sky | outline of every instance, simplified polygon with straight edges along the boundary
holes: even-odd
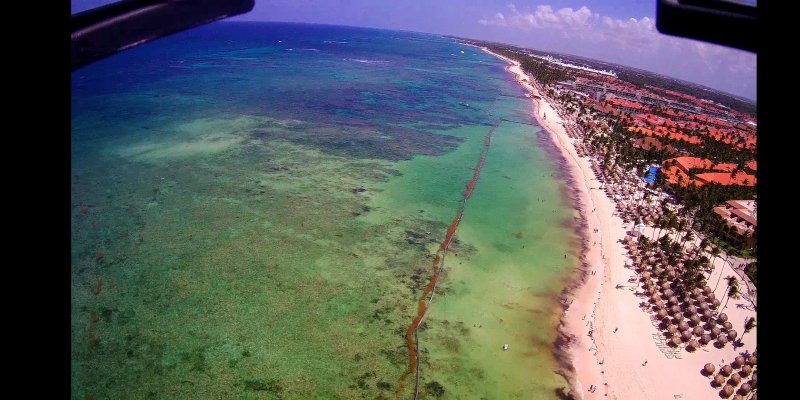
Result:
[[[756,56],[751,53],[698,41],[659,34],[655,27],[656,0],[553,0],[531,1],[482,0],[256,0],[255,8],[249,13],[231,20],[301,22],[392,29],[450,35],[501,42],[530,48],[577,55],[639,68],[697,83],[750,99],[756,100]],[[107,0],[72,0],[73,12],[112,2]]]

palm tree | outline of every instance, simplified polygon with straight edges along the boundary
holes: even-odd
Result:
[[[715,293],[720,282],[722,275],[722,271],[721,271],[719,276],[718,281],[715,285],[714,290]],[[725,265],[726,264],[729,257],[729,253],[726,252],[726,256],[723,262],[722,268],[724,269]],[[718,247],[716,247],[716,252],[719,253],[720,251]]]
[[[708,242],[707,238],[703,237],[700,242],[699,246],[698,247],[699,250],[698,255],[700,254],[708,251]]]
[[[668,218],[667,227],[670,231],[671,232],[679,227],[679,221],[677,217],[674,213],[670,212],[669,211]],[[673,234],[674,238],[676,234]]]
[[[651,240],[655,240],[655,236],[660,236],[661,224],[662,224],[661,217],[660,217],[653,222],[653,231],[651,236]],[[645,219],[643,214],[644,214],[641,210],[641,206],[637,206],[637,212],[642,215],[642,219],[644,220]],[[659,232],[657,235],[656,230],[657,226],[659,228]]]
[[[720,311],[724,311],[730,298],[738,299],[740,291],[739,283],[738,279],[734,276],[726,277],[728,288],[726,299],[725,303]]]
[[[681,234],[680,233],[685,231],[687,226],[687,222],[683,218],[679,218],[676,216],[677,223],[676,228],[677,230],[676,235],[677,235]],[[677,236],[676,236],[676,240],[677,240]]]
[[[690,230],[684,235],[683,240],[683,241],[681,244],[681,251],[683,251],[685,244],[687,240],[691,242],[692,241],[695,239],[693,232]]]
[[[716,259],[719,255],[721,251],[720,251],[719,247],[715,246],[711,247],[711,253],[713,256],[713,260],[712,258],[711,265],[713,266]]]
[[[752,317],[747,318],[745,322],[744,329],[744,333],[747,333],[755,327],[757,326],[755,317],[750,316]]]
[[[747,317],[744,323],[744,331],[742,335],[739,339],[739,343],[742,343],[742,340],[745,334],[746,334],[755,327],[757,326],[755,317]]]

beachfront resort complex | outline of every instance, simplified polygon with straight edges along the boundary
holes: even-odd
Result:
[[[533,96],[537,120],[548,130],[571,169],[585,234],[581,282],[562,296],[566,311],[561,330],[574,366],[572,386],[576,398],[612,398],[757,399],[756,366],[756,281],[757,186],[756,137],[757,127],[754,106],[723,95],[711,100],[690,86],[662,77],[637,75],[624,70],[612,75],[598,69],[582,68],[511,46],[469,41],[512,64],[508,69]]]

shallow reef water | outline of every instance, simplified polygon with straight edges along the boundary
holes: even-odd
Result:
[[[499,60],[450,38],[405,32],[298,24],[220,22],[152,42],[78,70],[72,74],[71,262],[72,398],[248,398],[297,399],[324,398],[410,398],[414,380],[400,381],[409,364],[405,333],[417,311],[417,301],[431,278],[433,257],[460,205],[489,130],[496,126],[484,166],[445,259],[434,302],[420,330],[421,398],[556,398],[554,390],[567,384],[556,373],[552,350],[559,311],[557,297],[576,262],[573,213],[540,130],[528,115],[531,106]]]

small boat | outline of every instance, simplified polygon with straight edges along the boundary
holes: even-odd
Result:
[[[506,351],[508,351],[509,346],[508,344],[504,344],[503,346],[503,350]]]

